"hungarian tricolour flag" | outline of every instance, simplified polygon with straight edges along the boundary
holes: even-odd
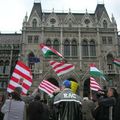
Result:
[[[114,59],[113,61],[113,65],[114,64],[120,67],[120,60]]]
[[[96,77],[103,77],[104,76],[102,72],[96,68],[95,64],[90,64],[90,75]]]
[[[56,86],[47,80],[43,80],[40,84],[38,88],[46,93],[51,97],[52,97],[54,92],[60,88]]]
[[[22,89],[22,94],[27,94],[27,92],[32,84],[32,76],[30,68],[23,63],[22,61],[18,61],[15,67],[12,75],[10,79],[10,81],[7,88],[7,91],[11,93],[12,92],[13,92],[16,87],[21,87]]]
[[[67,73],[73,70],[75,67],[73,64],[69,64],[62,61],[63,62],[50,61],[49,62],[50,64],[57,75],[59,76],[63,74]]]
[[[59,52],[54,49],[47,46],[42,43],[41,42],[40,47],[45,57],[49,57],[51,55],[55,55],[60,57],[63,58],[63,57]]]

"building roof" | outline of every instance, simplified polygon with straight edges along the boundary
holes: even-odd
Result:
[[[36,11],[40,18],[42,19],[42,10],[41,3],[34,3],[30,16],[30,18],[32,14]]]
[[[98,22],[99,21],[104,11],[105,13],[108,17],[109,19],[109,17],[104,4],[97,4],[97,6],[95,10],[95,12],[91,13],[85,12],[87,13],[80,13],[76,12],[78,13],[72,13],[71,11],[70,15],[71,14],[75,17],[76,21],[80,21],[83,17],[84,15],[88,14],[91,18],[93,21],[97,18]],[[30,18],[35,11],[36,11],[42,21],[42,17],[44,14],[44,19],[47,20],[48,16],[52,14],[53,13],[57,15],[58,19],[63,21],[68,14],[70,13],[68,12],[69,13],[59,12],[53,12],[55,11],[49,12],[42,12],[42,10],[41,3],[34,3],[30,16]]]
[[[98,21],[99,21],[103,13],[103,10],[105,12],[108,17],[109,18],[108,14],[104,5],[105,4],[98,4],[96,8],[95,13],[97,16]]]
[[[22,34],[12,33],[6,33],[8,34],[4,33],[6,34],[2,33],[4,34],[0,33],[0,43],[3,44],[20,44],[22,39]]]

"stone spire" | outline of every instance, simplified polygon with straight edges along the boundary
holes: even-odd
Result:
[[[111,19],[113,24],[116,25],[116,21],[113,15],[113,13]]]
[[[25,28],[27,24],[28,18],[27,11],[26,14],[23,20],[23,28]]]

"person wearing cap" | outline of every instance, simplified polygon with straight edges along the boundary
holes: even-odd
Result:
[[[81,97],[76,94],[73,93],[70,88],[71,86],[71,82],[69,80],[65,80],[63,83],[64,88],[63,91],[62,91],[55,96],[54,100],[54,104],[58,109],[58,113],[57,113],[59,117],[58,119],[61,120],[82,120],[82,116],[81,107],[82,107],[81,102]]]
[[[10,99],[6,99],[5,103],[4,104],[1,109],[1,112],[4,113],[4,119],[2,120],[25,120],[26,119],[25,112],[26,114],[25,109],[25,103],[26,102],[22,101],[21,97],[20,93],[21,95],[22,89],[20,87],[16,87],[18,88],[15,88],[13,92],[11,94],[11,98]]]

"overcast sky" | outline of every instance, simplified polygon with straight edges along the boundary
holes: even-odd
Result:
[[[120,30],[120,0],[0,0],[0,32],[4,33],[7,32],[7,33],[14,32],[20,32],[20,31],[22,28],[22,24],[24,17],[26,14],[27,11],[28,15],[29,15],[33,6],[34,1],[41,1],[43,11],[50,10],[52,11],[53,7],[55,11],[67,12],[69,11],[69,7],[73,12],[85,13],[85,12],[87,8],[88,13],[94,13],[95,9],[96,9],[97,3],[104,3],[107,11],[109,15],[110,19],[112,15],[113,14],[116,20],[118,26],[118,30]]]

